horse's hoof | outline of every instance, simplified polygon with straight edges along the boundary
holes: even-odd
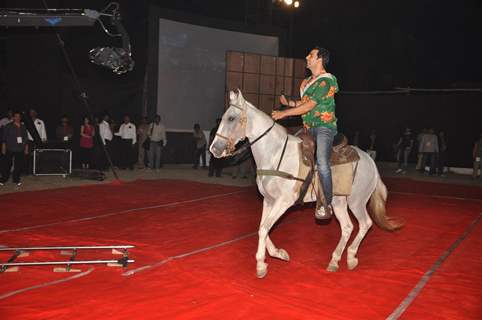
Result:
[[[348,269],[351,270],[355,269],[358,265],[358,259],[356,258],[350,258],[352,259],[348,259],[347,262]]]
[[[337,272],[339,268],[338,265],[331,264],[330,263],[326,269],[329,272]]]
[[[282,249],[279,249],[278,252],[278,258],[284,261],[290,261],[290,259],[289,255],[286,250]]]
[[[267,268],[266,268],[262,270],[257,270],[257,278],[261,279],[265,277],[267,274]]]

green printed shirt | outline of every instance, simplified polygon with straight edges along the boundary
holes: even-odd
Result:
[[[335,102],[334,95],[339,91],[336,77],[326,72],[317,79],[310,85],[309,77],[301,83],[300,91],[303,103],[304,103],[310,100],[316,102],[316,106],[311,110],[302,116],[304,127],[308,129],[310,128],[323,126],[335,130],[337,129],[337,119],[335,115]]]

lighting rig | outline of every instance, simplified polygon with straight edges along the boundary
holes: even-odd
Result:
[[[126,31],[121,22],[118,3],[112,2],[100,11],[89,9],[24,9],[12,8],[0,9],[0,26],[8,27],[66,27],[93,26],[97,21],[103,30],[109,37],[120,37],[122,40],[122,47],[97,47],[89,51],[88,55],[91,62],[98,65],[109,68],[115,73],[120,75],[132,70],[135,64],[132,58],[130,39]],[[109,27],[105,26],[108,22]]]

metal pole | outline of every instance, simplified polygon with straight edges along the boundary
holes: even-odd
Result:
[[[71,250],[75,249],[80,250],[84,250],[91,249],[89,250],[104,249],[126,249],[133,248],[136,246],[130,245],[114,245],[112,246],[55,246],[33,247],[20,247],[16,248],[6,247],[0,247],[0,251],[15,251],[17,250],[22,251],[45,250]]]
[[[0,264],[0,267],[4,266],[8,267],[17,266],[31,266],[54,265],[67,265],[94,264],[101,264],[116,263],[120,263],[120,261],[118,260],[87,260],[85,261],[54,261],[32,262],[20,262],[6,263]],[[128,263],[132,263],[136,261],[135,260],[131,259],[127,260],[124,260]]]

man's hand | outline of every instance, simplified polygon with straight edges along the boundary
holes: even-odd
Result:
[[[280,98],[280,102],[282,105],[289,106],[289,102],[288,101],[284,95],[281,95]]]
[[[273,120],[278,120],[282,119],[287,116],[286,115],[284,111],[273,111],[271,117],[272,115]]]

